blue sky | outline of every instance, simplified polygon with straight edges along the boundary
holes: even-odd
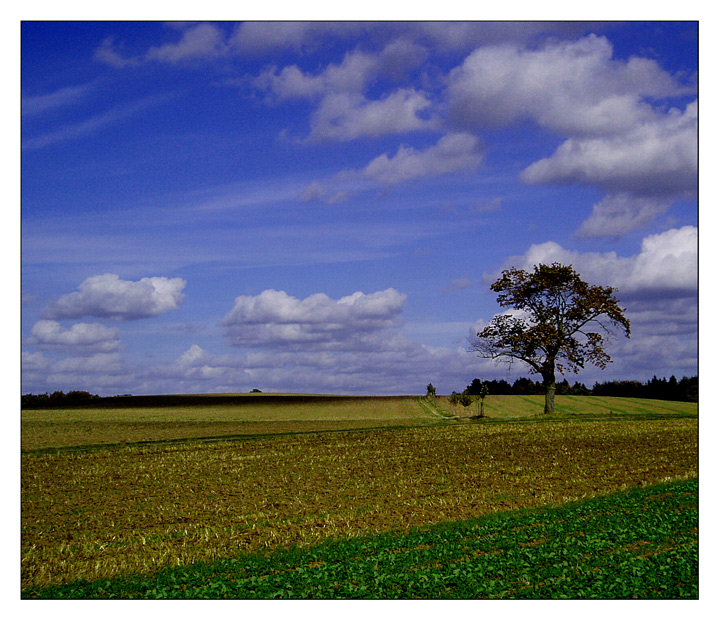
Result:
[[[632,324],[632,337],[610,342],[613,365],[567,376],[571,383],[697,374],[698,244],[697,164],[698,30],[696,22],[461,22],[305,23],[23,22],[21,31],[22,153],[21,170],[22,392],[82,389],[101,394],[272,391],[373,394],[421,393],[430,381],[443,393],[463,389],[474,377],[511,380],[529,374],[524,367],[499,365],[468,352],[468,338],[500,311],[489,285],[503,269],[556,261],[572,264],[588,282],[614,286]]]

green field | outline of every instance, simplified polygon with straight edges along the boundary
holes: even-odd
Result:
[[[634,539],[613,549],[604,548],[586,576],[604,580],[614,559],[629,562],[627,570],[644,570],[653,561],[650,580],[631,589],[571,590],[578,581],[575,562],[560,553],[562,535],[541,549],[549,573],[563,566],[569,576],[563,590],[549,577],[527,589],[510,564],[489,580],[495,585],[448,586],[446,570],[469,574],[481,570],[484,555],[511,561],[505,540],[482,537],[492,548],[445,558],[443,546],[418,539],[405,545],[422,553],[403,556],[400,573],[426,577],[376,589],[368,566],[360,576],[343,578],[340,560],[314,559],[312,553],[348,554],[353,541],[392,545],[411,532],[462,530],[470,520],[517,515],[517,511],[555,511],[572,502],[575,506],[661,483],[693,480],[697,475],[697,404],[591,397],[557,397],[558,413],[551,420],[542,415],[541,397],[490,397],[485,401],[486,420],[469,420],[472,411],[453,411],[443,399],[291,396],[261,395],[205,398],[177,397],[170,402],[159,397],[128,406],[23,411],[22,500],[22,597],[115,596],[250,596],[486,597],[505,596],[655,597],[696,597],[696,577],[687,581],[695,561],[695,487],[681,487],[682,509],[668,501],[674,491],[652,496],[662,521],[681,518],[689,532],[680,539],[649,540],[644,526],[647,510],[628,503],[623,520]],[[277,566],[295,562],[283,574],[337,565],[335,576],[304,591],[276,581]],[[216,590],[167,589],[164,575],[184,575],[199,589],[212,582]],[[205,579],[204,574],[225,575],[228,562],[238,570],[238,562],[267,564],[269,572],[244,568],[233,576]],[[253,596],[235,584],[253,580],[258,587]],[[667,572],[670,561],[683,567],[681,577]],[[612,542],[620,534],[610,529],[603,535]],[[427,581],[441,585],[426,590]]]

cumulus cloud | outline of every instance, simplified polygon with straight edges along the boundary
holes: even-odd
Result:
[[[239,25],[232,37],[232,44],[240,53],[251,54],[275,53],[279,50],[301,52],[306,55],[323,50],[337,40],[360,37],[381,43],[401,39],[411,39],[431,48],[434,54],[455,53],[474,49],[482,44],[504,43],[508,41],[527,42],[538,37],[549,35],[556,38],[571,36],[575,37],[585,32],[589,25],[582,22],[488,22],[484,21],[466,22],[331,22],[246,22]]]
[[[522,173],[522,180],[529,183],[586,183],[611,192],[629,192],[635,195],[654,196],[690,196],[696,192],[698,164],[698,130],[697,101],[688,105],[683,113],[673,108],[667,115],[655,116],[645,122],[636,125],[619,136],[570,139],[563,143],[551,157],[535,162]]]
[[[276,101],[291,99],[309,99],[330,94],[347,93],[361,93],[378,74],[382,66],[380,54],[352,51],[346,54],[341,64],[330,64],[321,72],[314,74],[304,72],[295,65],[285,67],[279,73],[276,66],[266,70],[253,80],[253,85],[257,88],[265,91]]]
[[[435,128],[433,121],[422,118],[421,113],[431,105],[429,100],[422,94],[412,89],[400,89],[379,100],[367,100],[363,95],[348,93],[335,93],[327,95],[313,115],[311,121],[310,139],[347,141],[363,137],[376,137],[425,129]]]
[[[639,122],[652,117],[652,109],[642,98],[676,95],[687,91],[653,60],[633,58],[625,62],[612,59],[613,50],[610,42],[604,37],[590,35],[579,40],[549,44],[540,49],[523,49],[515,45],[486,46],[478,49],[468,56],[462,64],[450,73],[447,93],[450,118],[462,127],[494,126],[501,127],[520,120],[533,120],[541,126],[564,135],[612,135],[630,130]]]
[[[558,262],[572,265],[586,282],[613,287],[631,325],[631,338],[610,338],[607,349],[613,360],[610,378],[595,369],[584,370],[577,378],[591,387],[591,381],[600,381],[617,377],[644,380],[652,376],[693,375],[697,372],[698,356],[698,232],[696,227],[687,226],[646,237],[638,254],[622,258],[613,252],[603,253],[579,252],[566,249],[554,242],[532,245],[524,255],[512,257],[505,263],[505,268],[514,266],[520,269],[531,270],[536,264]],[[487,282],[494,281],[499,274],[486,277]],[[519,374],[527,371],[523,366]]]
[[[76,323],[68,329],[61,326],[58,322],[50,320],[39,320],[33,327],[28,342],[41,348],[54,348],[73,349],[90,352],[108,352],[117,350],[121,346],[119,329],[107,327],[98,323]]]
[[[176,389],[187,391],[245,391],[257,387],[265,391],[277,391],[370,394],[422,393],[429,380],[447,393],[461,386],[466,373],[476,376],[497,373],[493,366],[461,349],[428,347],[409,340],[398,332],[386,332],[382,337],[382,346],[356,350],[348,347],[335,350],[319,349],[311,347],[253,350],[233,355],[216,355],[195,344],[173,363],[156,369],[155,381],[166,381]]]
[[[51,362],[40,352],[34,353],[26,351],[22,351],[21,356],[21,364],[23,373],[43,370],[49,366]]]
[[[49,319],[76,318],[87,316],[122,321],[156,316],[178,308],[184,297],[183,290],[187,282],[181,278],[147,277],[135,282],[120,279],[116,274],[104,274],[87,278],[75,292],[64,295],[45,309],[44,316]]]
[[[106,395],[129,392],[142,393],[142,380],[138,377],[143,374],[127,365],[118,352],[97,352],[90,355],[72,356],[60,359],[44,357],[42,353],[31,353],[23,352],[22,381],[22,389],[24,393],[30,392],[37,393],[56,390],[68,391],[78,389]]]
[[[55,373],[115,373],[124,371],[125,367],[120,353],[97,353],[87,357],[69,357],[54,363],[52,368]]]
[[[562,248],[559,244],[550,241],[545,243],[532,245],[524,255],[509,259],[506,265],[528,270],[536,264],[558,262],[565,264],[572,264],[585,280],[618,289],[621,299],[638,299],[696,297],[698,290],[698,229],[692,225],[648,236],[643,240],[639,254],[628,257],[620,257],[615,252],[601,253],[583,253]]]
[[[347,53],[340,64],[330,64],[320,72],[312,74],[303,71],[296,65],[286,66],[280,71],[275,67],[266,70],[251,81],[256,89],[266,92],[269,99],[276,102],[293,99],[319,100],[310,120],[311,130],[308,139],[345,141],[363,137],[375,137],[436,127],[435,121],[425,118],[423,113],[432,105],[426,95],[413,88],[400,88],[369,100],[363,92],[382,75],[392,82],[401,82],[425,60],[427,50],[409,41],[397,40],[389,44],[380,52],[373,53],[356,50]]]
[[[322,293],[315,294],[301,300],[291,296],[283,291],[267,290],[256,296],[237,296],[233,309],[224,317],[222,322],[232,343],[241,346],[255,347],[260,346],[296,345],[317,347],[350,346],[359,346],[373,335],[399,325],[399,317],[407,297],[392,288],[367,295],[360,292],[335,300]]]
[[[567,139],[549,156],[533,163],[522,172],[521,179],[528,184],[589,184],[609,194],[594,207],[593,213],[578,232],[582,236],[611,236],[622,235],[645,226],[667,210],[675,199],[696,197],[698,146],[697,101],[688,104],[685,110],[656,108],[650,103],[657,98],[695,94],[695,87],[683,83],[650,59],[633,57],[625,61],[614,59],[612,44],[604,37],[590,35],[575,41],[558,41],[537,49],[526,49],[514,44],[486,46],[475,50],[461,65],[450,72],[447,90],[449,120],[461,128],[502,127],[527,120]]]
[[[393,157],[383,154],[371,161],[359,174],[364,177],[385,185],[391,185],[401,182],[412,181],[423,177],[475,170],[482,162],[483,156],[479,138],[467,133],[454,133],[442,137],[437,144],[422,151],[409,147],[401,146]]]

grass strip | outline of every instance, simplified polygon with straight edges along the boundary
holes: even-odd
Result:
[[[393,533],[329,541],[315,546],[246,554],[230,559],[162,570],[150,575],[130,575],[109,580],[81,581],[49,588],[23,590],[22,598],[59,599],[119,598],[174,599],[299,599],[322,598],[417,599],[562,598],[585,599],[698,599],[698,480],[692,479],[635,489],[558,507],[501,513],[463,521]]]

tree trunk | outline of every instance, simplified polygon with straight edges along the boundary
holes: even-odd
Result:
[[[555,410],[555,403],[556,381],[553,373],[550,375],[545,375],[544,379],[545,395],[545,401],[544,414],[553,414]]]

